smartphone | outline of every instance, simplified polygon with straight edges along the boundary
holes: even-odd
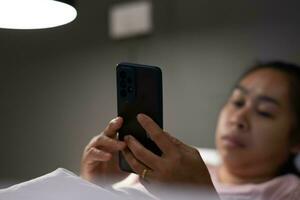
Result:
[[[154,142],[150,139],[145,130],[141,127],[136,118],[138,113],[144,113],[150,117],[163,129],[163,111],[162,80],[162,73],[160,67],[129,63],[119,63],[116,68],[117,84],[117,104],[118,116],[123,117],[123,124],[118,133],[118,139],[122,141],[124,140],[124,136],[131,135],[137,139],[143,146],[157,155],[161,156],[161,151]],[[126,161],[121,152],[119,152],[119,166],[123,171],[134,172]]]

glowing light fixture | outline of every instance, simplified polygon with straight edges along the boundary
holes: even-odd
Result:
[[[77,16],[77,12],[74,6],[74,0],[0,0],[0,28],[15,29],[38,29],[49,28],[58,26],[66,24],[74,20]]]

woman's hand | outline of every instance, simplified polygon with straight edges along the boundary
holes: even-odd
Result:
[[[142,127],[144,128],[151,138],[158,146],[162,150],[162,155],[161,157],[154,154],[142,146],[136,139],[131,136],[125,137],[125,141],[128,147],[123,152],[124,156],[131,167],[134,171],[146,180],[144,184],[153,182],[160,183],[165,183],[169,185],[175,184],[197,186],[213,187],[213,185],[208,170],[199,153],[196,149],[185,144],[164,131],[149,117],[143,114],[139,114],[137,118]]]
[[[123,141],[116,140],[116,136],[118,129],[122,126],[123,120],[120,116],[111,121],[101,134],[94,137],[85,148],[83,154],[81,162],[81,177],[87,180],[92,182],[96,182],[102,184],[110,185],[123,179],[129,174],[124,172],[119,169],[118,162],[118,152],[122,150],[127,146]]]

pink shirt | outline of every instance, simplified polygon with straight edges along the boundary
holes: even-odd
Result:
[[[269,181],[263,183],[257,184],[232,185],[227,185],[223,184],[219,181],[217,171],[217,167],[213,166],[208,166],[208,167],[214,186],[222,200],[300,200],[300,179],[296,176],[292,174],[285,175],[277,177]]]

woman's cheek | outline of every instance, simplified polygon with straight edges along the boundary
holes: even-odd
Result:
[[[287,131],[280,127],[280,122],[268,123],[264,123],[257,121],[255,126],[252,131],[253,137],[252,135],[253,143],[253,148],[257,151],[264,152],[267,154],[274,154],[283,153],[287,147],[288,143],[288,139],[285,134]]]

